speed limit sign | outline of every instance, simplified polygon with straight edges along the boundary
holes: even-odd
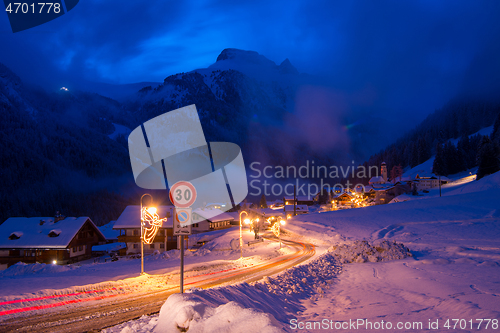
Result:
[[[197,196],[195,187],[189,182],[185,181],[179,181],[172,186],[169,193],[170,199],[174,206],[180,208],[186,208],[191,206],[195,201]]]

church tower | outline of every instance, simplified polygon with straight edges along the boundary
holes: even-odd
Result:
[[[384,162],[382,162],[381,167],[381,174],[385,182],[387,182],[387,170],[386,163]]]

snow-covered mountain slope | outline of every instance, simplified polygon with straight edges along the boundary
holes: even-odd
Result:
[[[433,156],[426,161],[412,168],[410,168],[403,173],[403,176],[409,176],[413,178],[418,174],[426,177],[435,175],[432,172],[435,156]],[[490,126],[483,128],[473,134],[469,135],[469,139],[477,135],[491,135],[493,128],[493,126]],[[462,172],[458,174],[454,175],[449,175],[448,178],[455,180],[464,177],[468,175],[469,171],[465,172]],[[456,146],[459,140],[460,139],[450,139],[449,142]]]

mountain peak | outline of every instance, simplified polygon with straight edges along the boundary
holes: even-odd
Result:
[[[263,65],[272,66],[277,66],[274,62],[268,59],[264,56],[255,51],[249,51],[232,48],[226,48],[221,52],[217,58],[217,62],[228,60],[231,60],[244,63]]]
[[[282,74],[299,74],[298,70],[292,65],[288,58],[287,58],[279,65],[279,69]]]

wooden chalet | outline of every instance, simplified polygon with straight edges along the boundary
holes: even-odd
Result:
[[[66,264],[90,258],[92,254],[92,246],[106,243],[106,239],[89,217],[69,217],[57,216],[55,217],[13,217],[6,220],[0,227],[0,269],[4,269],[18,262],[31,263],[43,263]]]

